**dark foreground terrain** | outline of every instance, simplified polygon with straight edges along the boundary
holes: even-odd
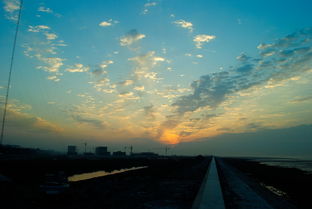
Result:
[[[264,165],[254,161],[235,158],[223,158],[222,160],[227,164],[238,170],[237,174],[246,182],[262,197],[272,206],[275,208],[286,209],[290,208],[311,209],[312,207],[311,198],[312,178],[312,174],[300,170],[295,168],[285,168],[281,167]],[[236,202],[239,201],[228,186],[227,182],[221,179],[224,193],[224,197],[227,208],[238,208]],[[222,176],[222,170],[221,172],[221,178]]]
[[[154,208],[191,208],[194,199],[200,186],[210,161],[210,158],[196,157],[174,157],[163,159],[117,159],[95,160],[70,160],[66,159],[60,160],[27,160],[1,161],[0,173],[10,178],[11,182],[1,182],[0,203],[2,209],[9,209],[22,208],[20,209],[36,208],[40,209],[47,208],[68,209],[89,208],[95,209],[99,208],[103,209]],[[39,185],[42,184],[44,173],[62,170],[68,175],[89,171],[106,170],[112,170],[120,168],[128,168],[134,166],[148,166],[148,168],[139,170],[77,182],[71,183],[69,188],[65,193],[56,195],[46,195],[40,192]]]

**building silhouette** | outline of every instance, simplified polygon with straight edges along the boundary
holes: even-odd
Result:
[[[110,152],[107,151],[107,147],[105,146],[98,146],[100,147],[96,147],[95,152],[96,155],[103,156],[110,156]]]
[[[69,145],[67,150],[67,154],[70,155],[77,155],[77,147],[72,145]]]

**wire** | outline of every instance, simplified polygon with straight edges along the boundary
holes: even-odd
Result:
[[[11,56],[9,73],[7,86],[6,93],[4,108],[2,122],[1,133],[0,142],[0,146],[2,145],[4,137],[5,124],[6,118],[7,108],[8,104],[9,92],[10,88],[12,71],[13,67],[13,63],[15,55],[15,52],[17,40],[17,36],[18,34],[20,21],[22,8],[23,2],[23,0],[20,0],[20,5],[17,22],[16,27],[15,35],[14,39],[12,52]]]

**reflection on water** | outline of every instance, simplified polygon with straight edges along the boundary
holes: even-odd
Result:
[[[302,160],[287,158],[260,158],[256,159],[252,159],[266,165],[274,166],[278,166],[290,168],[295,168],[312,173],[312,161],[310,160]]]
[[[68,177],[68,181],[73,182],[75,182],[89,179],[106,176],[111,175],[112,175],[129,171],[143,169],[149,167],[147,166],[141,166],[139,167],[135,167],[123,169],[118,170],[114,170],[110,172],[104,171],[100,171],[92,172],[88,173],[78,174],[71,176]]]

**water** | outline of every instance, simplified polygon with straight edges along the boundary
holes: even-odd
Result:
[[[139,166],[141,167],[124,168],[126,169],[114,170],[109,172],[105,171],[99,171],[86,173],[73,175],[74,176],[69,176],[68,179],[69,182],[74,182],[96,178],[105,176],[112,175],[129,171],[143,169],[149,167],[147,166]]]
[[[307,172],[312,173],[312,160],[306,160],[287,158],[255,158],[257,159],[253,159],[253,160],[261,163],[262,164],[273,166],[277,166],[289,168],[296,168]]]

